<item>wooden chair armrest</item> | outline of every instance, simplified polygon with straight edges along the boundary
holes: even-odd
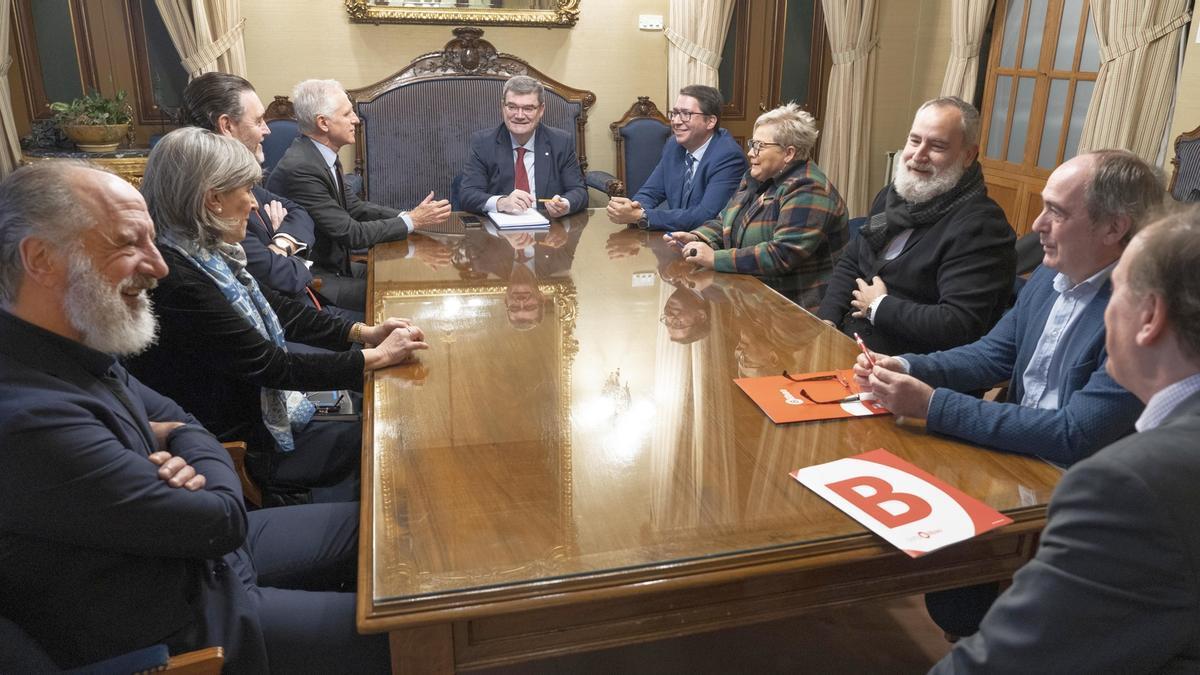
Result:
[[[262,507],[262,495],[261,491],[251,478],[246,468],[245,459],[247,451],[247,444],[242,441],[222,443],[232,459],[243,489],[245,500],[257,507]]]
[[[223,665],[223,648],[218,646],[206,648],[170,657],[165,670],[180,675],[220,675]],[[242,443],[243,449],[246,444]]]

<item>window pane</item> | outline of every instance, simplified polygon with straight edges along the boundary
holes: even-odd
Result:
[[[1035,78],[1029,77],[1018,78],[1017,92],[1009,143],[1006,155],[1006,161],[1017,163],[1023,163],[1024,157],[1024,149],[1027,136],[1035,82]]]
[[[990,124],[987,143],[986,157],[998,159],[1002,159],[1002,146],[1007,124],[1008,109],[1011,94],[1012,76],[1001,75],[997,77],[996,91],[990,117]]]
[[[142,11],[152,82],[152,93],[155,103],[161,108],[179,108],[183,89],[187,86],[187,73],[184,69],[154,0],[142,0]]]
[[[721,60],[718,68],[719,88],[724,102],[732,102],[734,94],[734,67],[737,50],[737,28],[740,14],[743,10],[743,4],[735,3],[725,41],[722,50]],[[674,106],[674,97],[668,101],[668,107]],[[674,96],[675,91],[669,95]]]
[[[1038,167],[1052,169],[1057,165],[1057,153],[1063,125],[1069,81],[1065,79],[1053,79],[1050,84],[1048,101],[1038,158]]]
[[[810,60],[811,56],[813,19],[815,0],[789,0],[787,4],[785,28],[783,64],[781,86],[781,102],[793,101],[801,105],[808,104]]]
[[[1036,69],[1038,65],[1047,10],[1047,0],[1032,0],[1025,36],[1025,43],[1020,66],[1025,69]]]
[[[29,4],[35,31],[37,55],[40,62],[43,88],[49,102],[68,101],[83,95],[83,85],[81,80],[78,59],[74,41],[70,38],[74,33],[71,20],[71,11],[67,0],[39,0]]]
[[[1025,4],[1024,0],[1009,0],[1003,32],[1003,44],[1000,59],[1000,67],[1011,68],[1015,66],[1018,42],[1020,35],[1020,26]]]
[[[1080,136],[1087,110],[1094,88],[1094,81],[1076,81],[1075,93],[1064,153],[1064,161],[1076,156]]]
[[[1088,23],[1080,63],[1079,70],[1086,72],[1098,72],[1100,64],[1098,41],[1096,34],[1093,16],[1089,10]]]
[[[1059,34],[1055,53],[1054,70],[1067,71],[1071,70],[1074,62],[1074,54],[1078,37],[1079,23],[1082,17],[1082,10],[1083,0],[1066,0],[1063,8]]]

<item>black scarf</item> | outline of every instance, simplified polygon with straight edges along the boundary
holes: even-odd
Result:
[[[895,190],[894,183],[888,187],[884,210],[874,215],[862,229],[861,234],[873,252],[878,253],[897,235],[906,229],[924,227],[937,223],[948,213],[963,203],[985,192],[981,166],[977,160],[964,173],[957,183],[948,191],[925,202],[914,204],[905,201]]]

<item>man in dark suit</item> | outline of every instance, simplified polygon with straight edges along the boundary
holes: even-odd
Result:
[[[352,321],[363,321],[363,313],[338,307],[328,298],[321,295],[313,276],[302,256],[315,242],[314,223],[305,210],[295,202],[257,185],[252,188],[257,207],[247,220],[246,237],[241,243],[246,257],[246,270],[260,283],[288,296],[310,303]],[[264,121],[265,108],[250,82],[238,76],[217,72],[203,74],[189,82],[182,95],[180,118],[184,124],[201,127],[233,138],[243,143],[261,164],[264,160],[262,140],[272,132]]]
[[[1152,167],[1125,151],[1103,151],[1075,157],[1053,171],[1042,193],[1044,208],[1033,226],[1045,251],[1044,262],[1020,293],[1016,305],[982,340],[950,350],[926,355],[906,354],[900,357],[877,356],[874,370],[861,355],[855,368],[860,384],[873,390],[877,399],[897,415],[925,420],[929,431],[1012,452],[1035,455],[1061,465],[1071,465],[1131,432],[1142,405],[1106,372],[1104,311],[1113,290],[1109,276],[1125,245],[1162,199],[1163,189]],[[955,635],[972,634],[996,591],[994,584],[969,592],[959,590],[927,596],[932,616],[949,632]],[[1006,401],[984,401],[967,393],[1011,380]]]
[[[666,143],[659,162],[645,183],[633,198],[613,197],[606,208],[611,222],[638,226],[643,229],[671,231],[694,229],[717,215],[733,195],[748,165],[745,155],[728,131],[719,128],[719,116],[722,100],[720,92],[715,88],[702,85],[690,85],[681,89],[674,108],[667,112],[674,138]]]
[[[580,211],[587,206],[587,192],[571,135],[561,130],[540,124],[545,109],[543,85],[535,79],[518,74],[503,85],[501,107],[504,123],[497,128],[478,131],[472,134],[469,153],[463,168],[460,195],[462,209],[478,213],[495,212],[518,214],[543,202],[548,216],[555,218]]]
[[[156,323],[147,292],[168,270],[154,243],[155,230],[140,194],[120,178],[85,164],[63,162],[24,167],[0,183],[0,341],[0,487],[5,503],[0,519],[0,607],[63,668],[71,668],[162,642],[174,653],[218,645],[225,649],[225,673],[379,671],[388,665],[387,640],[355,633],[355,594],[329,591],[353,586],[356,562],[358,506],[352,503],[312,505],[247,512],[231,460],[215,438],[178,405],[141,384],[113,356],[139,352],[154,340]]]
[[[889,353],[909,351],[921,353],[950,348],[978,339],[1000,318],[1010,299],[1015,273],[1015,237],[1001,208],[987,195],[978,158],[980,125],[979,111],[955,96],[928,101],[918,109],[905,147],[896,164],[896,180],[877,195],[860,237],[850,242],[835,267],[817,316],[850,335],[859,333],[871,349]]]
[[[354,128],[358,121],[351,102],[339,83],[333,80],[306,80],[296,86],[292,97],[299,127],[303,135],[295,140],[280,160],[268,179],[268,188],[301,204],[313,219],[316,227],[316,241],[312,255],[314,270],[322,275],[322,293],[340,307],[364,311],[366,298],[365,265],[351,262],[351,252],[385,242],[406,238],[410,232],[445,222],[449,218],[450,206],[448,200],[434,200],[433,191],[416,207],[406,212],[363,200],[345,188],[342,166],[337,154],[340,149],[355,142]]]
[[[936,673],[1012,672],[1080,673],[1119,672],[1197,672],[1200,668],[1200,585],[1200,532],[1195,515],[1200,509],[1200,456],[1195,447],[1200,431],[1200,287],[1200,211],[1191,209],[1153,224],[1135,237],[1112,272],[1113,293],[1106,310],[1108,372],[1147,406],[1137,421],[1138,432],[1107,447],[1065,473],[1050,503],[1048,522],[1034,559],[1017,572],[1011,586],[986,615],[977,634],[963,640],[932,671]]]

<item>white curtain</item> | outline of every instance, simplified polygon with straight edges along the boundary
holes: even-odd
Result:
[[[670,0],[669,25],[665,32],[669,45],[668,82],[669,91],[666,101],[673,102],[679,89],[690,84],[699,84],[717,87],[721,51],[734,7],[734,0]]]
[[[1154,2],[1132,2],[1128,0],[1092,0],[1090,5],[1099,44],[1101,64],[1079,142],[1078,153],[1105,148],[1123,148],[1135,153],[1148,162],[1155,163],[1166,128],[1175,89],[1178,32],[1189,22],[1188,0],[1158,0]]]
[[[240,0],[155,0],[173,43],[181,57],[181,62],[191,79],[206,72],[218,71],[246,77],[246,68],[243,33],[245,21],[240,15]]]
[[[19,163],[21,152],[12,105],[8,75],[12,62],[9,38],[12,28],[12,0],[0,0],[0,178],[6,176],[16,168]]]
[[[819,163],[843,197],[852,216],[866,215],[871,196],[869,192],[869,161],[870,123],[873,111],[873,94],[877,38],[875,0],[822,0],[827,30],[830,40],[833,61],[825,110]]]
[[[994,0],[953,0],[951,7],[951,51],[940,92],[941,96],[957,96],[969,103],[973,102],[976,89],[982,38]]]

